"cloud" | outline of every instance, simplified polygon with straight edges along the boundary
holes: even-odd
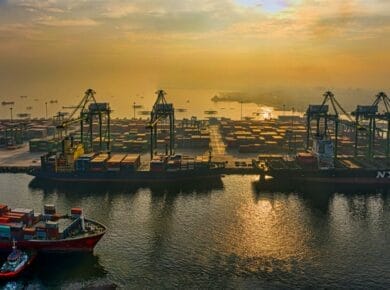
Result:
[[[49,17],[44,17],[37,20],[36,23],[38,23],[42,25],[60,27],[76,27],[95,26],[99,24],[97,21],[88,18],[72,19],[61,19],[48,16]]]
[[[123,4],[119,5],[108,5],[105,10],[105,11],[102,12],[101,15],[109,18],[120,18],[128,15],[132,13],[134,13],[138,11],[138,8],[133,4]]]

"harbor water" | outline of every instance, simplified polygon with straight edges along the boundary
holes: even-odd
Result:
[[[57,205],[57,211],[66,212],[72,207],[81,205],[87,217],[98,221],[108,226],[108,232],[98,244],[93,253],[44,255],[39,256],[34,265],[16,281],[19,286],[29,286],[33,289],[47,288],[72,289],[115,285],[122,289],[137,288],[285,288],[292,287],[307,288],[390,288],[390,193],[385,190],[354,190],[342,191],[317,188],[279,192],[259,189],[256,176],[231,175],[211,183],[178,184],[143,187],[99,185],[84,186],[49,184],[41,185],[25,174],[0,174],[0,202],[13,207],[26,207],[41,211],[44,204],[51,203]]]

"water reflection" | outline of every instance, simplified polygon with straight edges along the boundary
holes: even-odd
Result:
[[[79,271],[86,271],[85,278],[76,275],[76,279],[66,277],[56,276],[61,281],[75,283],[92,279],[114,282],[125,289],[130,285],[136,288],[259,288],[295,288],[384,288],[389,285],[390,253],[388,245],[390,228],[390,202],[388,189],[336,188],[336,190],[321,187],[300,189],[292,188],[283,191],[279,188],[261,188],[251,176],[225,176],[221,182],[202,184],[183,184],[134,187],[105,185],[81,187],[46,186],[38,187],[31,183],[29,189],[25,186],[30,180],[25,179],[22,187],[18,184],[22,176],[14,177],[7,176],[7,183],[0,183],[0,192],[11,192],[1,196],[4,203],[21,206],[38,208],[47,202],[54,202],[61,209],[68,210],[70,206],[79,205],[83,207],[88,216],[106,224],[109,230],[94,250],[104,274],[97,274],[87,268]],[[32,281],[41,281],[45,285],[55,285],[52,279],[37,271]],[[81,267],[89,268],[86,263]],[[71,264],[62,266],[71,268]]]
[[[224,186],[221,179],[208,180],[207,182],[200,182],[196,183],[192,182],[163,183],[137,184],[122,184],[112,183],[92,184],[80,183],[76,184],[72,183],[62,183],[51,181],[43,181],[35,178],[30,181],[29,185],[28,185],[31,191],[43,191],[44,194],[49,194],[61,192],[68,193],[72,193],[76,195],[95,194],[93,195],[105,194],[108,192],[114,194],[121,193],[132,194],[136,193],[139,189],[145,188],[149,188],[153,193],[160,194],[168,191],[171,194],[179,194],[195,193],[197,194],[208,193],[214,190],[222,190]]]
[[[318,187],[315,189],[307,188],[299,189],[295,186],[288,185],[280,186],[276,184],[271,185],[271,184],[264,185],[257,182],[252,183],[254,201],[256,202],[260,199],[266,197],[273,198],[282,194],[286,195],[297,194],[301,197],[303,202],[310,208],[314,209],[319,210],[325,214],[328,210],[330,201],[335,193],[336,192],[328,188]]]
[[[390,193],[390,186],[383,184],[375,184],[377,185],[370,184],[366,185],[362,184],[357,185],[351,184],[320,183],[310,182],[280,182],[280,180],[269,179],[265,182],[258,180],[253,181],[252,184],[253,190],[257,192],[294,192],[309,193],[313,194],[318,192],[331,194],[332,193],[359,194],[364,194],[376,192],[385,193]]]

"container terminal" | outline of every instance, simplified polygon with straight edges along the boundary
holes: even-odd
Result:
[[[0,164],[2,171],[27,171],[40,178],[59,180],[89,180],[142,182],[202,178],[206,176],[218,177],[224,174],[258,174],[262,180],[285,180],[335,182],[387,183],[389,162],[389,99],[383,91],[376,96],[371,104],[358,105],[352,113],[346,112],[331,91],[325,93],[322,102],[316,105],[310,105],[303,115],[281,115],[276,118],[257,120],[246,118],[239,120],[211,117],[206,120],[199,120],[195,117],[176,121],[174,105],[166,102],[165,91],[157,91],[157,99],[147,120],[137,119],[111,119],[109,103],[97,103],[93,89],[85,91],[84,97],[71,113],[65,114],[58,113],[53,120],[30,120],[29,125],[18,131],[28,143],[28,148],[9,147],[9,132],[3,143],[5,148],[13,150],[0,150]]]
[[[95,98],[95,92],[91,88],[85,92],[84,97],[67,119],[60,120],[56,127],[58,136],[61,141],[61,150],[53,152],[49,152],[41,157],[41,166],[30,171],[29,173],[39,179],[66,182],[108,182],[127,183],[174,182],[182,180],[207,179],[220,178],[225,166],[223,161],[213,160],[211,150],[208,155],[190,157],[175,152],[175,121],[173,104],[167,102],[164,90],[157,91],[157,99],[152,109],[149,121],[144,125],[149,134],[150,161],[147,169],[141,169],[140,154],[116,154],[111,151],[111,109],[108,103],[98,103]],[[80,134],[77,142],[69,130],[69,124],[79,124]],[[198,144],[202,144],[202,134],[199,138],[194,138]],[[133,143],[137,145],[144,143],[136,139]]]

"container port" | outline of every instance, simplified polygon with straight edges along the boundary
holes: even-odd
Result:
[[[68,118],[48,120],[32,120],[26,125],[24,120],[23,141],[18,148],[10,147],[14,150],[0,150],[0,171],[19,172],[41,167],[47,171],[57,173],[109,173],[112,177],[116,173],[122,176],[138,172],[161,173],[188,172],[193,170],[217,168],[219,174],[264,174],[263,170],[259,170],[259,164],[267,164],[268,173],[277,168],[313,169],[317,168],[372,169],[375,174],[386,169],[388,165],[389,148],[388,127],[388,98],[383,92],[377,95],[372,105],[359,106],[351,113],[345,112],[332,93],[327,92],[321,105],[309,105],[306,113],[286,114],[280,115],[276,118],[235,120],[213,117],[203,120],[194,117],[175,120],[173,104],[167,103],[164,91],[157,91],[157,99],[148,119],[111,119],[110,114],[111,110],[109,104],[96,102],[94,90],[87,90],[81,103],[82,107],[75,108]],[[316,149],[328,151],[328,156],[324,153],[313,153]],[[29,146],[23,146],[28,142]]]

